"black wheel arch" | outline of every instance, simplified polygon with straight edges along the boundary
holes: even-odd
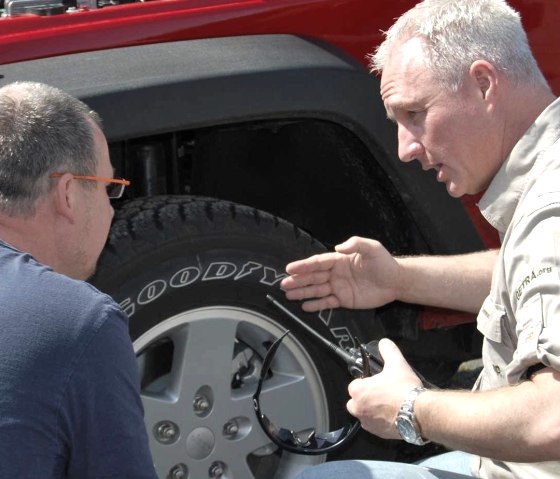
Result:
[[[0,85],[18,80],[41,81],[65,89],[83,100],[102,115],[107,138],[111,142],[182,130],[212,131],[215,136],[233,125],[294,122],[300,129],[287,138],[296,142],[284,150],[289,154],[304,152],[297,157],[299,162],[310,161],[306,176],[298,176],[293,164],[282,169],[282,181],[270,174],[255,189],[251,175],[239,174],[233,179],[230,170],[216,167],[217,156],[200,153],[198,194],[215,196],[269,209],[308,230],[328,245],[352,234],[375,236],[386,242],[395,253],[456,253],[480,249],[482,244],[461,203],[449,197],[444,188],[418,169],[397,161],[395,128],[387,119],[378,92],[378,80],[348,56],[314,40],[290,35],[257,35],[251,36],[181,41],[112,49],[2,65]],[[304,190],[308,200],[284,204],[279,199]],[[235,182],[236,189],[213,187],[229,182]],[[262,200],[272,194],[280,196],[277,202]],[[247,133],[251,128],[238,127],[237,132]],[[311,155],[322,146],[324,155]],[[388,220],[375,226],[379,218]],[[286,162],[286,154],[279,162]]]

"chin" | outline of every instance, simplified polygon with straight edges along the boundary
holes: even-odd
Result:
[[[92,267],[88,267],[87,269],[85,268],[79,271],[75,271],[74,274],[70,275],[73,278],[78,280],[87,281],[91,279],[94,275],[96,271],[96,267],[95,265]]]
[[[86,273],[84,278],[81,278],[85,281],[87,281],[91,279],[94,275],[96,271],[96,266],[95,266],[91,268],[89,272]]]
[[[447,186],[446,184],[447,191],[450,196],[455,198],[459,198],[466,194],[467,193],[459,189],[456,185],[452,184],[448,184]]]

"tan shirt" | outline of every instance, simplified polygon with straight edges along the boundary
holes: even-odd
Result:
[[[474,389],[491,389],[515,384],[526,378],[528,368],[539,363],[560,370],[560,98],[546,109],[516,145],[481,200],[479,206],[483,215],[499,232],[502,244],[493,274],[491,290],[481,309],[477,319],[479,331],[484,335],[483,352],[483,370]],[[525,464],[496,461],[478,457],[473,464],[473,475],[484,478],[560,478],[560,462],[552,462]]]

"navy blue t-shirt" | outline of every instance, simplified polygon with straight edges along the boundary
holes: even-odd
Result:
[[[152,479],[156,477],[149,450],[140,397],[137,365],[128,332],[127,317],[113,300],[85,282],[75,280],[54,272],[31,257],[0,242],[0,478],[58,479],[63,478],[96,479]]]

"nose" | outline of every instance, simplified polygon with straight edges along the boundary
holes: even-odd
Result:
[[[424,149],[422,144],[414,134],[408,129],[398,124],[398,154],[401,161],[407,163],[416,159],[423,153]]]

